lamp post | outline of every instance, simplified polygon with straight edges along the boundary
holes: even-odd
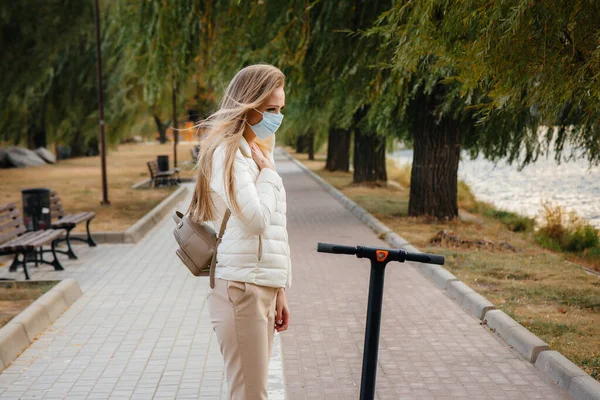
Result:
[[[102,69],[100,28],[99,5],[98,0],[94,0],[95,6],[95,17],[96,39],[97,71],[97,82],[98,86],[97,91],[98,97],[99,117],[100,139],[101,170],[102,174],[102,180],[103,198],[101,204],[106,205],[110,205],[110,202],[108,198],[107,175],[106,168],[106,144],[104,128],[103,92],[102,75]]]
[[[174,150],[173,148],[174,156],[174,167],[177,167],[177,156],[178,134],[178,126],[177,113],[176,104],[177,96],[176,98],[177,85],[173,76],[172,81],[172,102],[173,124],[173,134]]]

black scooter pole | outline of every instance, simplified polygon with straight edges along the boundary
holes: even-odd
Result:
[[[371,266],[367,313],[365,336],[363,356],[361,386],[360,395],[360,399],[374,399],[376,377],[378,354],[383,293],[385,270],[386,264],[380,264],[376,261],[371,260]]]
[[[374,400],[378,353],[385,270],[387,263],[391,261],[412,261],[443,265],[445,257],[441,256],[419,253],[408,253],[403,250],[380,249],[361,246],[356,247],[323,243],[318,243],[318,252],[355,255],[359,258],[370,258],[371,266],[366,325],[362,369],[360,400]]]

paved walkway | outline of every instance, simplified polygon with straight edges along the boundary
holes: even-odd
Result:
[[[78,248],[80,260],[65,263],[68,271],[57,273],[43,266],[32,273],[33,279],[52,279],[74,276],[79,282],[85,294],[9,367],[0,374],[0,399],[63,398],[81,399],[120,398],[142,399],[157,398],[226,398],[222,362],[205,305],[207,280],[192,277],[176,258],[171,233],[173,224],[168,218],[136,245],[103,245],[96,248]],[[289,228],[294,268],[293,286],[288,295],[292,312],[291,329],[282,334],[283,374],[280,351],[276,351],[270,367],[270,399],[354,399],[358,398],[368,282],[368,263],[351,257],[316,254],[316,241],[382,245],[373,233],[292,163],[278,155],[278,167],[288,191]],[[390,264],[387,270],[377,387],[379,399],[567,399],[563,392],[509,347],[499,341],[410,265]],[[16,277],[3,268],[0,277]]]
[[[101,245],[96,248],[77,247],[78,261],[64,261],[65,272],[56,272],[50,267],[29,268],[34,280],[74,277],[82,288],[84,295],[5,370],[0,375],[0,399],[199,399],[227,399],[222,359],[205,302],[209,279],[193,277],[175,255],[175,244],[172,234],[174,223],[167,218],[137,245]],[[285,399],[279,335],[274,342],[274,358],[270,365],[269,399]],[[10,273],[6,267],[0,270],[0,277],[23,279],[23,273]]]

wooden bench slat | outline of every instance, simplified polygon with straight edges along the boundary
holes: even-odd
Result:
[[[4,253],[8,252],[25,251],[30,251],[45,245],[50,245],[55,240],[64,235],[64,231],[58,230],[49,230],[47,231],[42,231],[47,234],[41,235],[28,235],[19,237],[5,244],[0,245],[0,251]],[[37,232],[29,232],[33,234]]]
[[[0,231],[6,231],[24,224],[22,220],[20,218],[18,219],[12,219],[0,224]]]
[[[95,212],[84,212],[76,214],[71,214],[64,217],[65,218],[70,218],[70,220],[78,223],[81,222],[86,221],[95,217]]]
[[[57,238],[61,237],[64,233],[64,231],[58,230],[46,230],[44,231],[39,231],[29,232],[24,235],[19,237],[12,241],[8,243],[10,246],[19,248],[24,247],[37,247],[51,242]]]
[[[18,218],[20,216],[20,212],[18,209],[14,209],[7,212],[4,212],[0,213],[0,222],[2,222],[4,221]]]
[[[28,245],[35,247],[39,247],[44,245],[51,244],[51,242],[63,236],[64,235],[64,231],[60,230],[48,230],[43,232],[47,233],[46,234],[36,238],[28,243],[30,244]]]
[[[96,216],[95,212],[82,212],[82,213],[66,215],[59,219],[52,221],[53,226],[61,225],[65,225],[76,224],[90,220]]]
[[[17,204],[13,202],[14,203],[9,203],[1,205],[0,206],[0,212],[3,212],[9,210],[18,209]]]
[[[27,231],[25,226],[20,226],[16,229],[14,229],[0,234],[0,243],[6,242],[7,241]]]
[[[0,248],[4,250],[14,251],[18,249],[23,246],[25,246],[36,236],[36,232],[27,232],[22,235],[15,237],[8,241],[2,244],[0,244]]]

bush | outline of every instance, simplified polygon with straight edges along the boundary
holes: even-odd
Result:
[[[497,210],[493,210],[492,217],[499,220],[509,229],[514,232],[520,232],[531,231],[534,227],[535,223],[533,218],[522,216],[512,212]]]
[[[600,240],[597,230],[590,225],[585,225],[576,228],[575,230],[566,232],[563,237],[563,241],[561,245],[566,251],[575,252],[582,252],[587,249],[592,249],[598,247]]]
[[[583,220],[574,212],[567,212],[562,206],[554,206],[548,202],[543,205],[543,218],[545,222],[536,236],[539,243],[543,246],[550,249],[578,253],[586,252],[587,255],[598,253],[600,256],[600,239],[598,230]]]
[[[509,211],[497,210],[490,205],[482,203],[482,211],[483,215],[492,218],[496,219],[500,221],[510,230],[514,232],[525,232],[533,230],[536,221],[532,218],[526,217]]]

